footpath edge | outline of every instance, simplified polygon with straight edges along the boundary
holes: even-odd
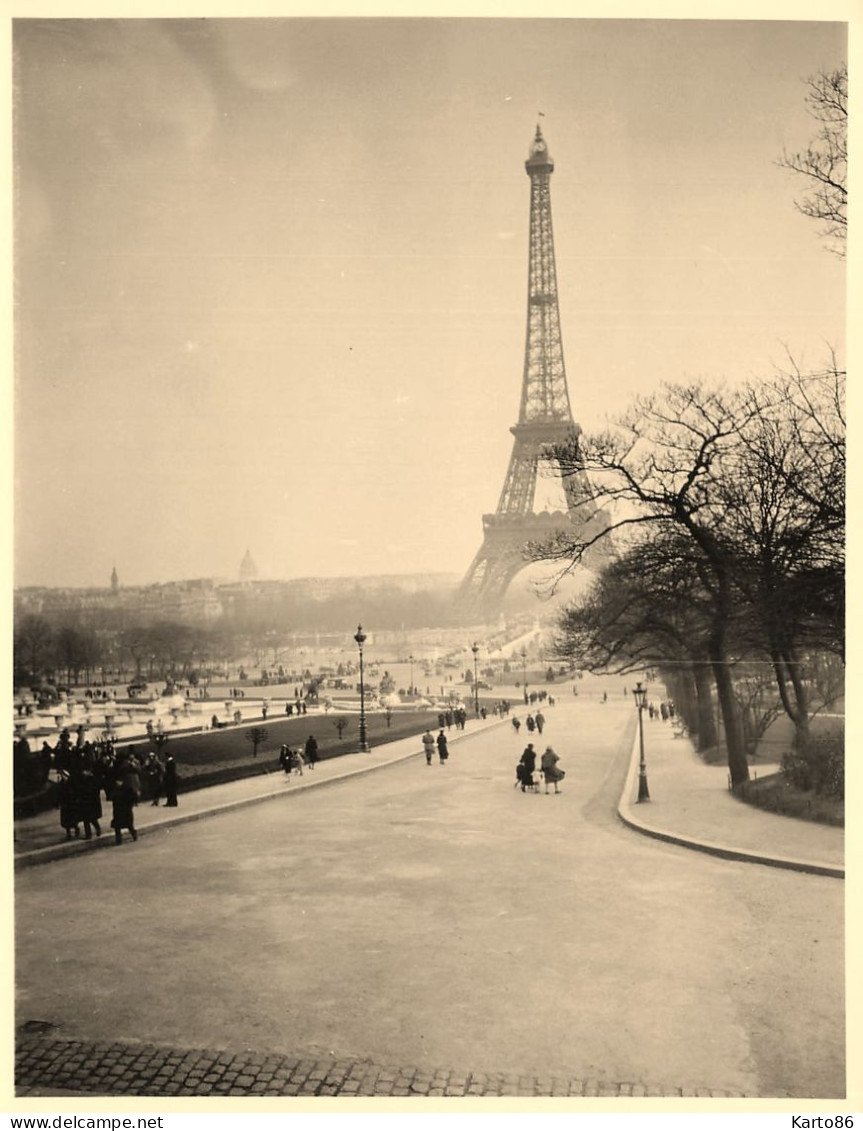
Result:
[[[845,879],[845,868],[813,861],[751,851],[740,847],[689,837],[652,825],[636,812],[637,802],[632,802],[638,770],[639,756],[638,731],[636,727],[630,764],[617,810],[618,816],[622,823],[634,831],[649,837],[726,859],[780,868],[841,879]]]

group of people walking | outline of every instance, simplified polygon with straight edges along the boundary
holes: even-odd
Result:
[[[535,778],[537,755],[532,743],[528,743],[516,768],[516,786],[520,786],[522,792],[532,791],[538,792],[539,787]],[[563,780],[566,772],[558,765],[560,758],[549,744],[540,759],[540,770],[545,783],[545,793],[549,794],[549,785],[553,785],[555,794],[560,793],[559,782]]]
[[[58,781],[58,800],[60,823],[68,839],[80,837],[82,825],[84,839],[102,836],[102,792],[112,807],[111,827],[117,844],[122,843],[124,829],[129,832],[133,840],[137,840],[133,810],[145,795],[157,807],[163,794],[168,807],[177,807],[178,778],[174,758],[169,754],[163,764],[155,752],[150,752],[143,761],[130,750],[116,750],[110,742],[88,743],[73,747],[61,742],[53,755]]]
[[[279,763],[284,772],[288,777],[294,770],[302,777],[306,764],[313,770],[318,760],[318,745],[314,735],[309,735],[304,747],[292,750],[286,743],[281,746],[279,757]]]
[[[535,730],[541,736],[545,723],[545,717],[541,711],[537,711],[535,715],[528,713],[525,719],[525,725],[528,732],[532,734]],[[518,716],[514,716],[511,720],[511,724],[515,732],[518,733],[522,724],[521,720]]]
[[[449,757],[448,743],[446,735],[442,727],[440,731],[435,739],[428,728],[423,736],[422,742],[427,764],[432,765],[435,750],[437,749],[439,764],[444,765]]]

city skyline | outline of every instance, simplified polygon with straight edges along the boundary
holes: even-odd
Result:
[[[539,115],[555,166],[551,187],[564,352],[574,418],[588,431],[664,381],[763,379],[790,353],[801,367],[822,367],[832,346],[842,354],[845,271],[793,205],[804,188],[775,163],[783,151],[804,147],[817,129],[805,110],[806,78],[845,59],[845,27],[839,23],[556,20],[268,20],[17,21],[15,26],[16,142],[16,585],[106,586],[114,563],[124,584],[234,575],[248,547],[263,578],[464,572],[481,542],[481,515],[494,510],[506,468],[522,382],[530,186],[523,166]]]

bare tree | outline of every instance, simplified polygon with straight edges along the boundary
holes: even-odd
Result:
[[[681,714],[694,737],[699,751],[717,745],[711,693],[711,672],[706,648],[710,621],[710,594],[698,580],[699,551],[689,540],[672,530],[636,547],[606,567],[585,596],[562,611],[558,624],[556,653],[591,671],[614,671],[621,674],[649,667],[660,669]]]
[[[253,752],[253,758],[257,758],[258,748],[267,741],[269,737],[269,733],[266,727],[253,727],[247,731],[245,737],[252,744]]]
[[[14,632],[14,647],[16,678],[38,681],[44,676],[53,640],[53,634],[50,624],[39,614],[27,614],[21,619]]]
[[[847,223],[846,215],[847,195],[847,111],[848,89],[847,65],[843,64],[834,71],[817,74],[808,80],[809,92],[806,98],[808,112],[821,126],[807,150],[793,153],[784,152],[777,164],[807,179],[810,192],[796,203],[797,210],[822,224],[821,235],[827,239],[829,250],[844,258]]]
[[[735,610],[734,575],[736,549],[727,536],[723,509],[718,503],[717,484],[734,471],[739,452],[740,434],[755,411],[739,394],[694,383],[686,385],[665,384],[655,395],[639,399],[612,430],[590,437],[583,436],[552,448],[563,475],[584,472],[591,485],[583,504],[604,517],[583,537],[563,535],[535,548],[536,558],[569,563],[563,573],[581,563],[592,548],[611,535],[618,545],[635,531],[635,538],[656,537],[674,530],[692,542],[699,552],[698,580],[710,595],[710,622],[705,643],[724,723],[729,769],[733,786],[748,780],[749,772],[738,707],[733,690],[729,638]]]

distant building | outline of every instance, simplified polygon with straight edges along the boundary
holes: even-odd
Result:
[[[248,548],[240,565],[239,572],[239,578],[241,582],[250,582],[256,580],[258,576],[258,570]]]
[[[112,593],[117,594],[119,587],[119,581],[118,576],[115,565],[112,570],[110,585]]]

